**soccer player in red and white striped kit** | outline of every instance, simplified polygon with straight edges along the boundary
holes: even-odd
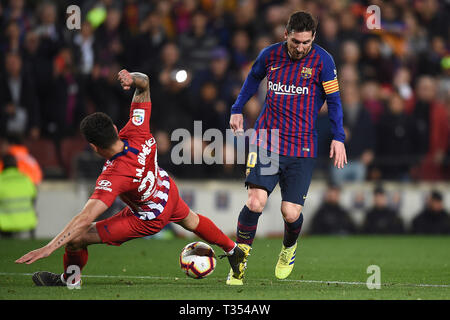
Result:
[[[33,274],[32,279],[37,286],[65,286],[70,275],[67,269],[72,265],[78,266],[81,271],[88,261],[88,245],[103,243],[118,246],[127,241],[157,233],[169,223],[174,222],[193,232],[202,239],[223,249],[232,268],[239,272],[248,253],[243,252],[238,245],[228,237],[208,218],[191,210],[180,196],[176,184],[164,170],[158,166],[156,141],[151,133],[149,124],[151,109],[149,78],[144,74],[137,72],[132,73],[122,69],[117,76],[124,90],[128,90],[132,87],[136,88],[131,104],[129,121],[119,133],[110,117],[103,113],[93,113],[81,121],[80,129],[94,151],[107,160],[96,183],[95,190],[80,213],[73,218],[56,237],[43,247],[27,253],[15,262],[29,264],[48,256],[58,248],[65,246],[65,253],[63,257],[64,269],[61,275],[45,271],[40,271]],[[101,221],[94,222],[113,202],[118,195],[128,205],[114,216]],[[74,278],[72,285],[77,285],[82,280]]]

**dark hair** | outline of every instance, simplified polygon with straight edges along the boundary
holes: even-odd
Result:
[[[100,112],[96,112],[89,115],[83,119],[80,125],[80,129],[87,141],[102,149],[106,149],[112,146],[112,144],[118,140],[118,136],[116,131],[112,120],[109,116],[104,113]]]
[[[441,192],[437,190],[432,190],[430,194],[430,196],[432,200],[441,201],[443,200],[443,196]]]
[[[11,154],[7,154],[2,157],[3,165],[4,169],[6,169],[10,167],[17,167],[17,162],[16,158],[12,155]]]
[[[317,26],[317,24],[315,20],[312,16],[312,15],[306,12],[300,11],[293,13],[289,18],[288,22],[286,26],[286,29],[288,33],[294,32],[298,32],[311,31],[313,36],[315,34]]]

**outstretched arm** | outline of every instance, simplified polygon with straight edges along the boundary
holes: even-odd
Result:
[[[100,200],[94,199],[89,199],[82,211],[72,219],[58,235],[44,247],[31,251],[15,261],[17,263],[23,263],[30,264],[38,260],[46,257],[56,250],[87,231],[93,221],[109,207]]]
[[[150,102],[150,93],[149,80],[148,76],[142,73],[138,72],[133,72],[131,73],[124,69],[118,73],[118,78],[124,90],[129,90],[133,85],[136,89],[133,98],[132,102]]]

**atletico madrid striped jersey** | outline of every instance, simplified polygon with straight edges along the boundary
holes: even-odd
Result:
[[[253,135],[251,142],[278,154],[287,156],[306,157],[317,157],[317,141],[316,120],[321,107],[327,100],[329,119],[334,140],[344,142],[345,136],[342,122],[343,116],[335,64],[330,54],[320,46],[313,44],[309,53],[301,59],[294,60],[289,57],[286,42],[280,42],[267,47],[260,52],[249,73],[237,99],[231,110],[232,114],[241,113],[245,104],[256,92],[262,80],[267,76],[267,93],[264,105],[255,125],[256,135]]]

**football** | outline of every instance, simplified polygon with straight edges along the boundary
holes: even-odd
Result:
[[[214,251],[211,246],[202,242],[199,241],[190,243],[184,247],[180,254],[179,260],[182,271],[188,276],[197,279],[201,279],[206,277],[211,274],[214,270],[216,266],[216,259]]]

